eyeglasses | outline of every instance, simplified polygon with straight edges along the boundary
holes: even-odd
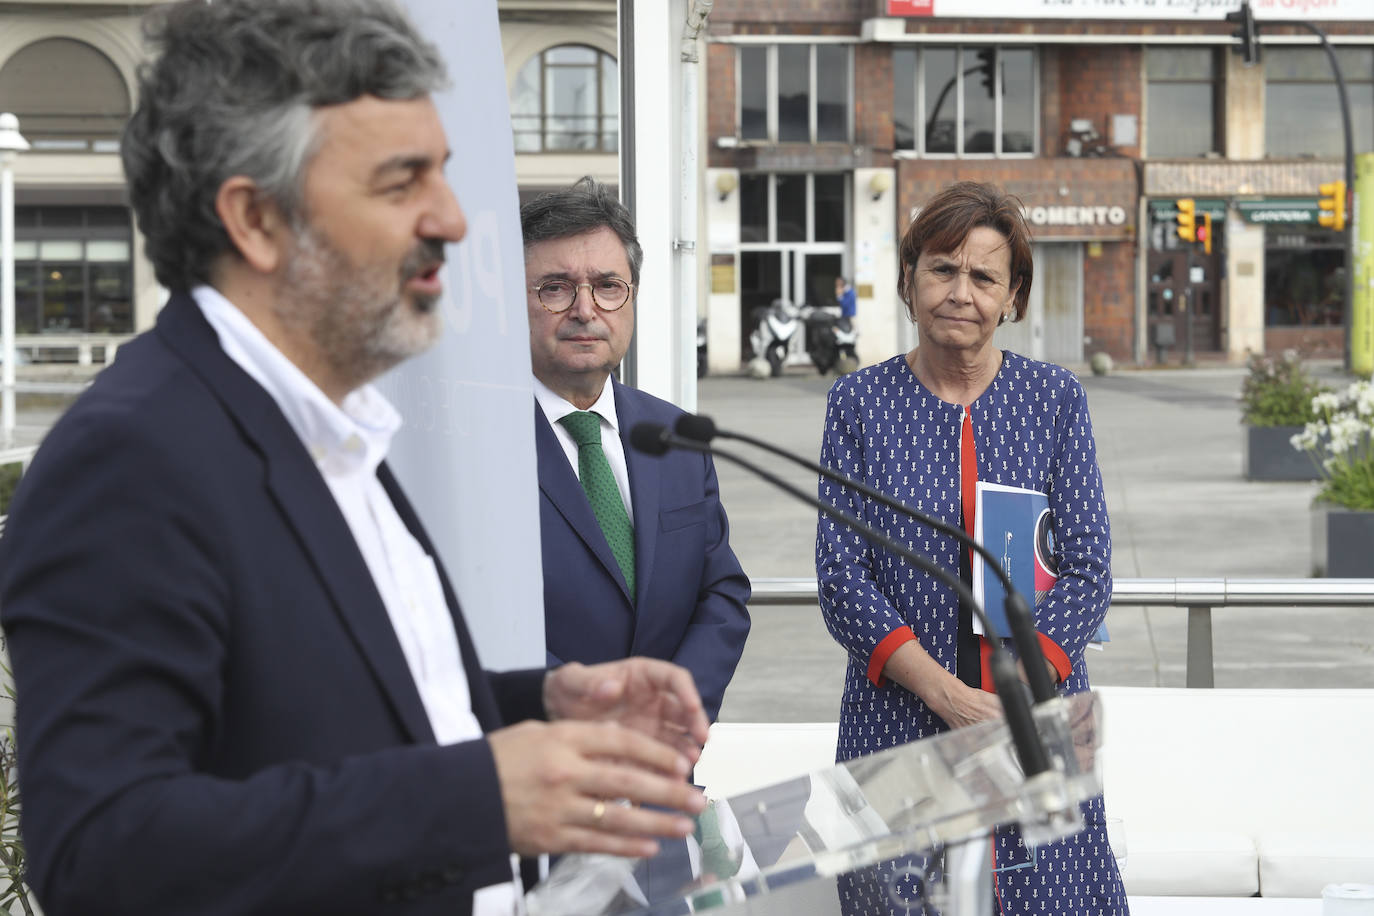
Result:
[[[626,304],[633,292],[634,286],[617,277],[604,277],[589,283],[575,283],[569,280],[558,278],[548,280],[533,288],[540,304],[546,311],[557,314],[567,310],[572,306],[580,289],[584,287],[590,291],[594,305],[602,311],[616,311]]]

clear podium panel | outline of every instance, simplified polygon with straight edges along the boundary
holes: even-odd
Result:
[[[1026,779],[1004,722],[987,722],[875,753],[726,799],[715,799],[698,818],[694,835],[683,841],[664,842],[658,856],[643,860],[597,855],[562,856],[545,880],[525,896],[529,916],[663,916],[707,911],[724,916],[778,914],[805,916],[837,913],[835,877],[901,856],[923,853],[933,856],[979,842],[997,824],[1017,823],[1028,844],[1044,844],[1082,829],[1079,803],[1102,792],[1096,753],[1100,743],[1100,701],[1090,692],[1045,703],[1034,709],[1035,724],[1051,765],[1050,770]],[[977,865],[989,856],[955,856],[944,866],[941,892],[953,913],[961,896],[974,895],[987,870],[977,875]]]

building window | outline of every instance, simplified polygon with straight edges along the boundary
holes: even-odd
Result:
[[[1265,72],[1265,132],[1266,154],[1271,157],[1319,157],[1340,158],[1344,156],[1344,133],[1337,86],[1327,55],[1321,48],[1266,48],[1263,57]],[[1351,117],[1352,137],[1356,153],[1370,151],[1374,125],[1374,48],[1337,48],[1336,53],[1346,85]]]
[[[104,54],[82,42],[65,37],[37,41],[16,52],[0,70],[0,110],[14,113],[19,119],[22,131],[36,152],[117,152],[123,127],[130,113],[130,99],[122,74]]]
[[[739,135],[741,139],[786,142],[848,142],[852,134],[851,102],[852,70],[851,46],[845,44],[790,44],[771,46],[741,46],[738,52]]]
[[[133,332],[130,212],[125,207],[17,207],[15,213],[15,317],[17,334],[86,332],[119,334]]]
[[[1343,321],[1344,275],[1344,249],[1340,237],[1335,233],[1309,226],[1266,226],[1265,249],[1265,323],[1267,327],[1316,326],[1340,327]]]
[[[1216,123],[1217,100],[1216,51],[1206,48],[1146,48],[1147,100],[1146,148],[1148,156],[1155,158],[1179,158],[1200,157],[1219,151]]]
[[[528,61],[518,73],[512,93],[511,108],[516,152],[616,152],[618,148],[618,118],[619,90],[617,64],[613,57],[592,47],[577,45],[565,45],[548,49]]]
[[[1035,51],[1028,49],[986,46],[898,48],[893,51],[894,109],[894,148],[913,151],[924,156],[1030,156],[1034,154],[1038,104]]]

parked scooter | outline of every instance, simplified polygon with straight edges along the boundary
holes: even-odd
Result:
[[[707,319],[700,318],[697,325],[697,378],[703,378],[707,373]]]
[[[765,309],[756,309],[758,321],[750,339],[754,355],[767,361],[772,376],[776,377],[782,374],[791,341],[802,324],[798,307],[780,298],[775,300]]]
[[[804,307],[803,313],[807,328],[806,335],[807,350],[818,372],[823,375],[835,370],[842,374],[856,370],[858,364],[855,348],[857,334],[853,328],[852,320],[841,315],[839,307],[834,306]]]

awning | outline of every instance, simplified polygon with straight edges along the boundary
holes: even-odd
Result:
[[[1205,214],[1209,214],[1215,223],[1226,219],[1227,201],[1223,199],[1194,198],[1196,215],[1200,217]],[[1175,198],[1165,200],[1150,200],[1149,205],[1151,216],[1157,220],[1171,220],[1176,219],[1178,212]]]
[[[1303,198],[1299,199],[1272,199],[1257,201],[1239,201],[1234,205],[1247,223],[1262,224],[1317,224],[1319,211],[1318,201],[1314,198]]]

